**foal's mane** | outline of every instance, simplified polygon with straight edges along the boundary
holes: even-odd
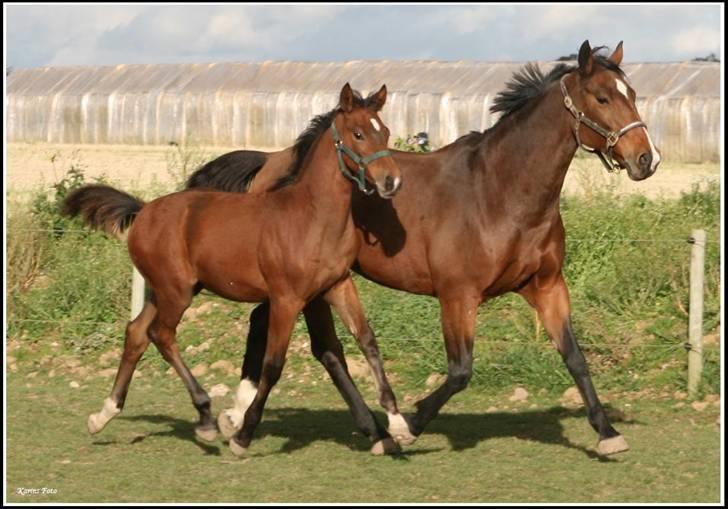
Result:
[[[544,75],[536,63],[528,63],[513,75],[512,79],[506,84],[506,88],[497,94],[490,109],[492,113],[503,112],[499,121],[524,107],[531,99],[541,96],[548,89],[550,85],[559,80],[566,74],[576,70],[579,66],[560,63]],[[606,48],[603,46],[593,48],[592,52],[595,63],[622,76],[625,74],[620,67],[605,56],[597,53]]]
[[[287,174],[277,180],[271,189],[273,191],[289,185],[293,183],[297,180],[302,168],[307,155],[318,139],[331,125],[336,114],[341,111],[339,106],[326,113],[317,115],[312,119],[307,127],[297,138],[293,148],[294,153],[292,162],[288,169]],[[358,108],[368,107],[372,106],[374,96],[376,91],[372,92],[364,99],[359,91],[352,90],[354,98],[353,107]]]

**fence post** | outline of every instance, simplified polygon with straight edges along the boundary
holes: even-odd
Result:
[[[137,269],[133,266],[132,283],[131,306],[131,320],[134,320],[139,314],[144,306],[145,288],[144,289],[145,283],[144,279]]]
[[[703,346],[702,342],[704,275],[704,254],[706,234],[703,229],[693,230],[690,242],[692,246],[691,255],[690,278],[689,317],[689,340],[688,363],[688,392],[691,397],[696,395],[700,382],[703,365]]]

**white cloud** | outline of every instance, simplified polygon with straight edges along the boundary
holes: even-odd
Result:
[[[688,56],[703,55],[711,52],[719,53],[721,37],[719,31],[706,26],[701,26],[680,32],[672,38],[672,47],[678,54]]]
[[[585,38],[595,45],[615,46],[623,38],[626,47],[625,62],[677,60],[721,51],[720,5],[620,5],[596,4],[462,5],[306,5],[197,4],[107,5],[14,5],[6,7],[6,38],[7,64],[19,67],[50,65],[112,65],[123,63],[209,62],[227,60],[305,59],[309,60],[386,58],[393,59],[421,57],[448,60],[505,60],[522,61],[553,58],[575,52]]]
[[[571,38],[575,27],[585,33],[594,27],[609,23],[609,16],[608,7],[596,5],[555,5],[551,6],[529,6],[528,10],[523,10],[524,18],[522,34],[525,38],[533,40],[545,37],[555,39]]]

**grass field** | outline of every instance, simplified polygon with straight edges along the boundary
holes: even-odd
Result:
[[[473,378],[468,389],[451,400],[417,443],[398,458],[371,458],[365,441],[321,367],[312,360],[303,319],[298,321],[281,383],[274,390],[249,458],[235,461],[224,443],[200,444],[193,436],[194,410],[181,383],[153,348],[142,358],[124,413],[98,436],[90,437],[85,428],[87,414],[98,411],[113,382],[129,310],[131,264],[124,244],[57,216],[58,196],[48,195],[36,185],[13,193],[8,217],[6,290],[8,315],[6,349],[7,500],[15,502],[216,502],[719,502],[720,494],[721,304],[719,231],[721,219],[718,165],[664,168],[666,188],[652,178],[642,184],[652,198],[630,194],[626,175],[607,176],[597,162],[577,157],[571,172],[578,193],[565,193],[561,206],[567,233],[567,256],[564,268],[572,297],[574,325],[600,396],[633,450],[605,461],[592,452],[597,439],[579,405],[563,395],[574,383],[523,299],[509,294],[479,309]],[[364,307],[378,337],[387,372],[404,413],[439,382],[446,370],[437,300],[386,289],[355,277]],[[234,390],[251,304],[235,304],[203,293],[186,313],[177,334],[185,362],[202,374],[198,378],[207,390],[222,382]],[[705,370],[697,400],[686,398],[686,350],[690,246],[685,242],[693,228],[707,229],[705,299]],[[201,153],[145,149],[125,161],[139,175],[146,174],[142,161],[156,161],[168,178],[147,184],[132,175],[128,189],[147,198],[167,192]],[[81,183],[81,173],[65,173],[69,165],[89,177],[97,174],[89,151],[74,155],[36,146],[28,148],[28,169],[39,156],[57,173],[47,184],[65,177],[57,192]],[[337,322],[351,370],[372,408],[377,408],[373,385],[357,347]],[[123,152],[100,149],[110,168],[125,160]],[[530,391],[526,402],[510,401],[516,386]],[[231,403],[229,395],[214,400],[214,414]],[[20,168],[10,146],[11,181]],[[223,370],[211,368],[219,359],[230,362]],[[26,490],[45,488],[56,492],[32,494]]]
[[[453,502],[718,502],[720,498],[720,445],[719,406],[710,403],[701,411],[672,397],[651,399],[628,393],[610,396],[609,413],[633,449],[610,459],[601,459],[592,452],[597,440],[581,409],[568,408],[548,396],[531,395],[526,403],[509,402],[508,395],[471,388],[453,398],[423,436],[399,457],[372,457],[366,439],[355,431],[352,419],[331,383],[283,378],[270,401],[247,459],[236,460],[221,440],[209,443],[196,441],[192,428],[196,415],[183,386],[176,377],[148,373],[133,382],[125,411],[97,436],[89,436],[85,428],[86,414],[97,411],[111,384],[111,378],[93,377],[75,389],[68,386],[74,377],[19,371],[8,377],[7,436],[7,500],[11,502]],[[18,488],[47,488],[54,494],[19,495]],[[235,376],[214,375],[205,385],[222,382],[234,387]],[[230,394],[212,400],[215,413],[231,402]],[[369,384],[360,384],[373,408],[375,398]]]

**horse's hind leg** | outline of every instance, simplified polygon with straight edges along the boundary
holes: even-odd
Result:
[[[401,450],[386,431],[382,428],[368,407],[352,379],[348,370],[341,342],[336,335],[330,308],[322,299],[316,297],[305,309],[305,316],[311,339],[313,354],[326,369],[349,408],[359,429],[369,438],[372,443],[371,452],[376,455],[397,453]]]
[[[224,409],[218,416],[218,427],[225,438],[230,439],[242,426],[245,413],[255,397],[260,379],[268,332],[268,323],[270,306],[267,301],[255,307],[250,316],[250,326],[247,338],[245,352],[241,372],[241,380],[235,395],[235,402],[232,408]]]
[[[192,298],[191,294],[182,298],[170,299],[162,295],[158,295],[158,311],[149,328],[149,336],[164,358],[175,370],[183,381],[191,396],[194,405],[200,416],[200,420],[195,429],[196,435],[206,441],[214,440],[217,434],[217,428],[211,413],[211,400],[206,391],[201,387],[184,362],[181,357],[176,339],[176,328],[185,310],[189,305]]]
[[[544,277],[537,276],[519,292],[537,311],[544,327],[554,342],[577,386],[586,405],[590,424],[599,434],[598,453],[607,455],[625,451],[629,449],[626,441],[611,425],[594,388],[584,357],[573,333],[570,318],[570,305],[567,287],[562,275],[558,274]]]
[[[413,444],[417,437],[410,430],[407,423],[399,411],[395,396],[387,379],[375,335],[368,323],[355,286],[350,276],[327,292],[324,297],[334,308],[354,338],[369,364],[379,395],[379,403],[387,413],[389,425],[388,431],[397,442],[404,445]],[[327,333],[326,328],[330,327],[334,340],[341,346],[333,328],[333,321],[330,317],[330,313],[327,309],[329,320],[321,325],[323,334]],[[309,332],[313,335],[312,325],[308,324]]]
[[[87,422],[88,431],[92,434],[97,433],[103,429],[108,422],[122,410],[134,370],[139,360],[148,347],[150,341],[146,331],[156,313],[156,307],[152,302],[147,301],[138,316],[127,325],[125,339],[124,349],[113,387],[110,396],[105,400],[101,411],[90,415]]]

